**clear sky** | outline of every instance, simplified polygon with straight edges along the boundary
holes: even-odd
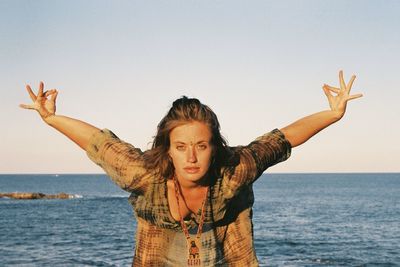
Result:
[[[346,116],[302,146],[294,149],[289,160],[271,168],[270,172],[400,172],[400,130],[400,87],[400,1],[217,1],[184,0],[178,1],[66,1],[25,1],[1,0],[0,5],[0,60],[1,92],[0,173],[84,173],[101,172],[77,146],[53,129],[44,124],[35,112],[21,109],[17,105],[31,101],[24,88],[27,83],[36,88],[40,80],[44,80],[46,88],[58,88],[58,113],[83,120],[102,128],[109,128],[121,138],[143,149],[149,148],[158,123],[167,111],[173,100],[183,95],[196,97],[211,107],[219,117],[223,133],[231,145],[247,144],[256,137],[275,128],[280,128],[306,115],[329,108],[321,87],[325,83],[338,86],[338,70],[343,69],[347,79],[353,74],[357,74],[352,93],[363,93],[365,97],[350,102]]]

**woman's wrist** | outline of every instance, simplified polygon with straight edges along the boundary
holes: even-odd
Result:
[[[332,115],[332,116],[335,121],[335,122],[340,120],[344,115],[345,112],[343,111],[333,110],[331,111]]]
[[[42,116],[42,120],[47,124],[51,126],[52,126],[52,122],[53,123],[56,116],[55,114],[49,114],[45,116]]]

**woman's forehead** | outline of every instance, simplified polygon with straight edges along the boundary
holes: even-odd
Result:
[[[208,142],[210,141],[212,136],[210,128],[207,124],[201,122],[193,121],[194,122],[189,122],[182,125],[176,127],[171,131],[170,136],[170,141],[173,142],[194,143],[203,142]]]

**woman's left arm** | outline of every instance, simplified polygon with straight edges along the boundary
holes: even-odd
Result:
[[[281,129],[280,129],[290,143],[292,147],[295,147],[302,144],[323,129],[341,119],[344,115],[346,111],[347,101],[358,98],[362,96],[361,94],[350,95],[350,91],[356,76],[352,76],[348,84],[344,83],[343,71],[339,71],[340,88],[334,87],[324,84],[323,89],[328,99],[330,107],[330,110],[328,110],[316,113],[303,118]]]

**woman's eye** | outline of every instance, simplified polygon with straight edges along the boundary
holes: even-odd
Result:
[[[176,147],[176,149],[181,151],[185,149],[185,147],[181,145],[180,145]]]
[[[199,149],[204,150],[208,147],[207,146],[202,144],[201,143],[198,147]]]

